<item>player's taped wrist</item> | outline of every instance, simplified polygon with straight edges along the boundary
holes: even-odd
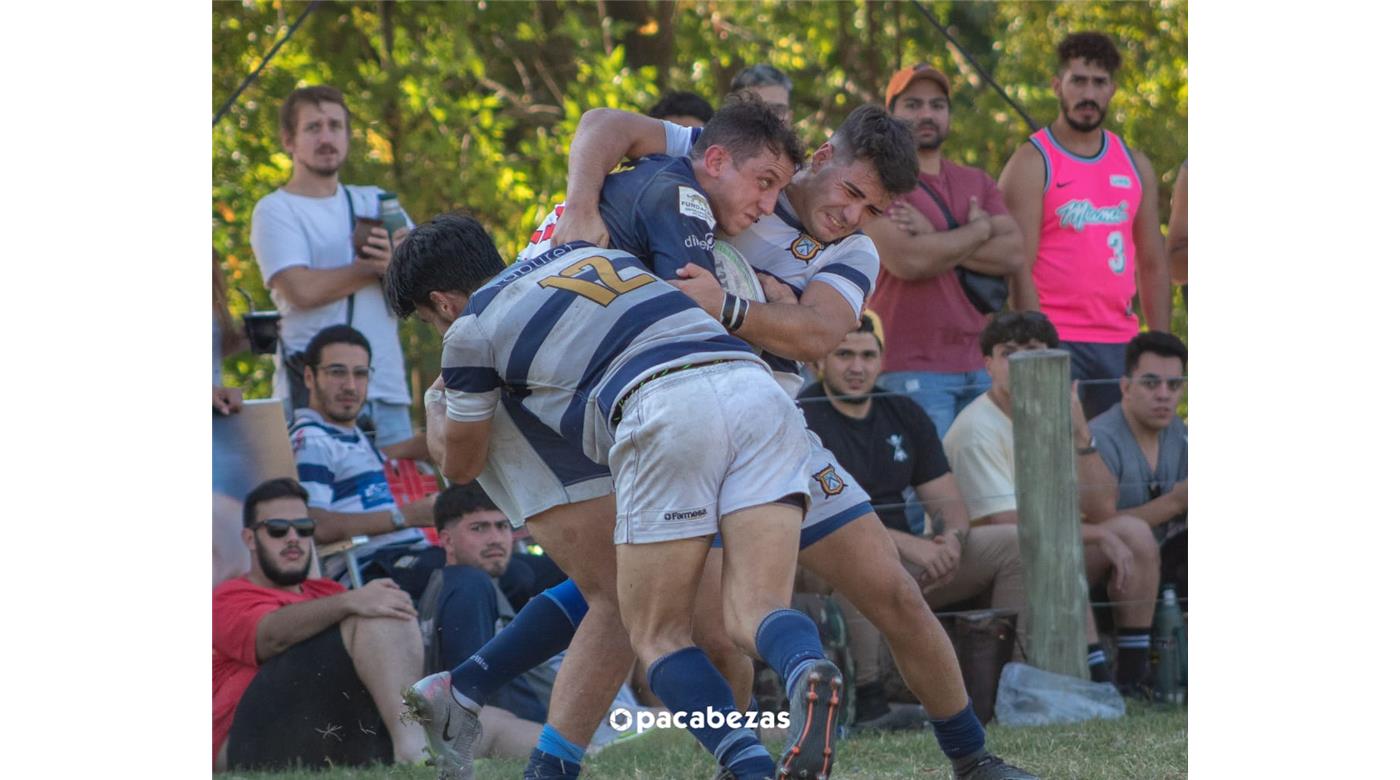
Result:
[[[720,321],[730,333],[739,330],[743,324],[749,308],[749,301],[726,291],[721,310]]]

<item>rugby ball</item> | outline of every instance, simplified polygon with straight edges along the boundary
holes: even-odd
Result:
[[[716,240],[713,251],[717,279],[724,290],[737,296],[758,302],[767,302],[761,284],[753,269],[739,250],[725,240]]]

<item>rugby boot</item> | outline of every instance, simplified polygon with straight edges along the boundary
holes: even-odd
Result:
[[[1041,780],[1038,776],[1029,773],[1007,763],[984,748],[977,752],[954,761],[955,780]]]
[[[759,774],[738,776],[729,768],[721,765],[712,780],[772,780],[772,774]]]
[[[441,672],[424,678],[403,691],[403,702],[406,708],[405,719],[418,722],[425,730],[429,748],[435,759],[439,780],[474,780],[473,755],[475,744],[481,733],[479,716],[460,704],[452,693],[450,672]]]
[[[810,662],[796,688],[789,692],[790,706],[789,742],[778,764],[778,778],[797,780],[827,780],[834,762],[838,720],[841,712],[844,680],[838,667],[827,659]]]

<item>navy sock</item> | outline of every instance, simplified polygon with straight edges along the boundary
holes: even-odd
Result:
[[[810,618],[803,613],[792,609],[780,609],[769,613],[761,622],[755,636],[755,646],[767,664],[780,674],[790,697],[794,687],[793,683],[808,661],[825,659],[818,630]]]
[[[572,780],[579,777],[581,770],[581,763],[571,762],[557,756],[545,753],[537,747],[531,754],[524,772],[524,777],[530,780]]]
[[[969,701],[968,705],[957,714],[947,720],[934,720],[933,725],[936,737],[942,751],[951,759],[955,760],[979,752],[985,745],[985,732]]]
[[[648,682],[652,690],[672,713],[686,712],[686,728],[724,765],[738,775],[775,772],[776,767],[768,753],[750,729],[731,727],[728,722],[728,714],[737,712],[730,685],[698,647],[690,646],[670,653],[656,660],[648,669]],[[723,716],[725,721],[716,726],[706,708]],[[705,723],[697,726],[696,714]]]
[[[1117,631],[1117,682],[1121,685],[1137,685],[1146,682],[1148,678],[1149,666],[1150,628],[1135,628],[1123,627]]]
[[[1109,673],[1105,654],[1100,643],[1093,643],[1088,646],[1088,665],[1091,682],[1111,682]]]
[[[576,630],[577,623],[588,608],[572,582],[567,580],[531,599],[510,624],[451,672],[452,686],[459,693],[479,705],[514,678],[543,663],[567,648]]]

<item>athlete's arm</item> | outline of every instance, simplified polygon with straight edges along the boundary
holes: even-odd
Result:
[[[665,124],[660,120],[616,109],[596,108],[588,111],[581,117],[569,150],[565,208],[556,225],[553,240],[555,247],[576,240],[583,240],[601,247],[608,246],[608,232],[597,209],[604,179],[611,170],[625,158],[635,159],[650,154],[661,154],[667,151]]]
[[[1131,152],[1142,183],[1142,200],[1133,225],[1137,270],[1137,285],[1144,314],[1150,329],[1169,332],[1171,317],[1171,287],[1170,268],[1166,258],[1159,219],[1158,194],[1154,170],[1147,156],[1135,150]]]
[[[859,323],[847,299],[832,286],[819,280],[814,280],[807,286],[796,304],[774,303],[752,303],[743,324],[734,334],[770,352],[792,360],[812,362],[822,358],[837,346]]]
[[[1188,264],[1187,259],[1187,166],[1184,162],[1179,170],[1178,176],[1173,190],[1167,237],[1167,248],[1171,270],[1172,283],[1184,285],[1187,283]]]
[[[1011,277],[1011,307],[1017,311],[1039,310],[1040,306],[1032,275],[1039,244],[1045,182],[1045,163],[1040,153],[1031,143],[1024,143],[1012,155],[1002,172],[998,185],[1004,196],[1008,211],[1020,230],[1023,247],[1023,264]]]
[[[491,425],[490,419],[467,422],[461,422],[447,418],[443,432],[444,456],[441,472],[453,484],[465,484],[477,479],[486,464]]]

